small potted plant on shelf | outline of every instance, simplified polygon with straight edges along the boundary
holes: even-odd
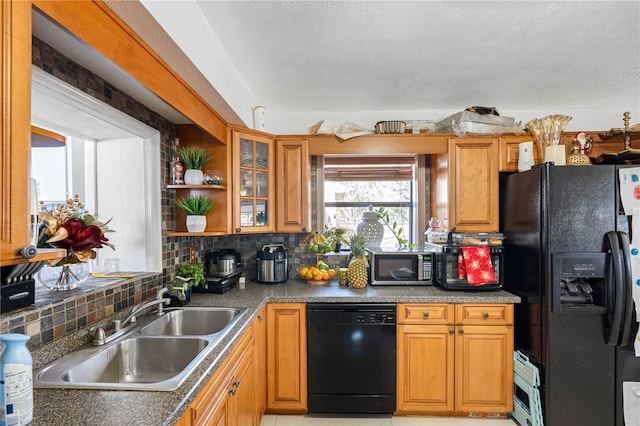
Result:
[[[203,166],[212,158],[200,147],[184,147],[179,150],[180,157],[184,164],[186,169],[184,177],[185,184],[190,185],[202,185],[204,182],[204,175],[202,171]]]
[[[187,230],[190,232],[203,232],[207,223],[206,216],[211,209],[215,204],[215,200],[207,198],[206,196],[198,196],[190,195],[179,199],[176,201],[176,205],[180,208],[187,214],[186,221]]]

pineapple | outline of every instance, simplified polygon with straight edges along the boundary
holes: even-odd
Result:
[[[347,279],[351,288],[363,288],[366,286],[368,279],[368,275],[367,271],[368,267],[368,262],[365,255],[365,239],[361,236],[355,235],[351,237],[349,244],[352,252],[353,258],[349,264],[347,274]]]

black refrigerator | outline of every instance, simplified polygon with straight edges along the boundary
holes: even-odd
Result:
[[[521,297],[523,302],[515,306],[515,348],[523,351],[540,370],[540,391],[544,424],[548,426],[576,425],[585,426],[624,425],[622,389],[625,381],[640,382],[640,358],[636,358],[633,349],[637,326],[631,292],[632,279],[629,242],[631,217],[624,215],[619,193],[618,169],[626,166],[608,165],[576,166],[554,166],[551,162],[533,166],[530,171],[508,175],[503,181],[501,205],[505,238],[505,289]]]

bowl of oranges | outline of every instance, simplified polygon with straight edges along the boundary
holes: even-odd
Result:
[[[315,285],[323,285],[328,283],[331,278],[335,277],[336,273],[335,269],[330,268],[324,261],[320,260],[314,265],[310,266],[300,265],[297,269],[298,275],[301,279],[306,280],[308,284]]]

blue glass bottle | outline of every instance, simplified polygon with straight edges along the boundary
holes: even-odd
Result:
[[[19,426],[28,424],[32,421],[33,413],[32,357],[26,346],[29,337],[23,334],[11,333],[0,335],[0,341],[4,347],[0,364],[0,426]]]

